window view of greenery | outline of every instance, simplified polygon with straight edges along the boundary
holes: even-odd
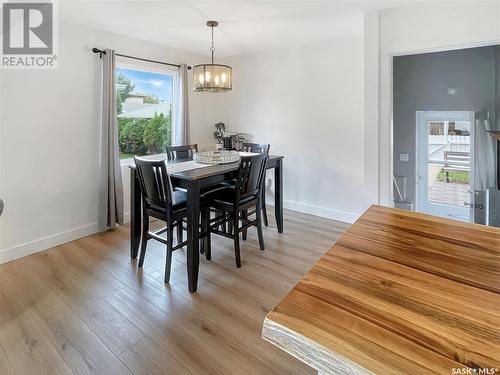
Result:
[[[120,159],[127,159],[135,155],[139,156],[164,152],[166,147],[171,145],[173,79],[172,75],[121,68],[116,68],[117,105],[119,136]]]

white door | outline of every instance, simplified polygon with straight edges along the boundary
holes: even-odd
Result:
[[[471,221],[471,214],[473,205],[471,192],[473,184],[472,178],[473,158],[473,112],[465,111],[417,111],[417,196],[416,205],[417,211],[463,221]]]

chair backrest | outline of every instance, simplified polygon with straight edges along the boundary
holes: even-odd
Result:
[[[194,154],[198,151],[198,147],[196,143],[191,145],[173,146],[167,147],[166,151],[168,160],[185,159],[192,159]]]
[[[238,178],[236,182],[237,198],[239,199],[254,195],[258,196],[262,187],[266,169],[266,165],[268,157],[268,152],[264,152],[258,155],[240,157],[241,159],[238,174]]]
[[[269,153],[270,148],[270,144],[247,143],[243,143],[241,151],[245,152],[258,153],[262,153],[264,152]]]
[[[171,188],[166,166],[165,160],[151,160],[134,156],[134,161],[136,165],[138,175],[142,194],[145,204],[149,205],[153,204],[159,206],[167,208],[171,203]]]

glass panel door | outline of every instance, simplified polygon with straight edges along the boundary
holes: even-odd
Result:
[[[418,160],[417,171],[418,186],[417,211],[464,221],[470,221],[471,213],[471,142],[472,112],[418,112],[417,147]]]

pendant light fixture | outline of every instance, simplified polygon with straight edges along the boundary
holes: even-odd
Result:
[[[210,49],[211,53],[211,63],[196,65],[193,68],[193,73],[194,91],[203,92],[223,92],[232,90],[232,68],[229,66],[214,63],[214,53],[215,49],[214,44],[214,28],[218,26],[218,21],[208,21],[207,26],[211,28],[211,45]]]

